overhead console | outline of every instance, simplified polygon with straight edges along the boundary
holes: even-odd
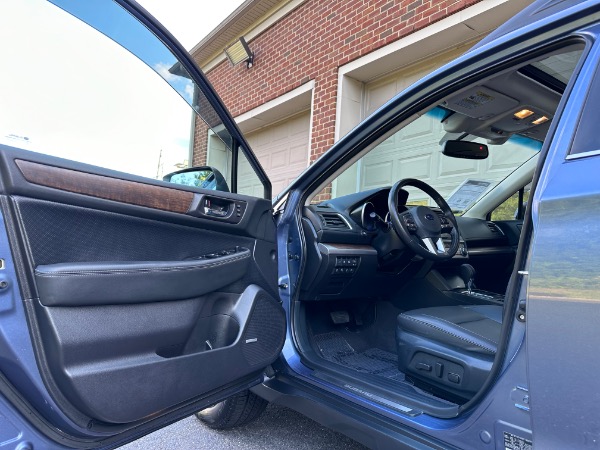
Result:
[[[520,71],[511,72],[487,81],[485,85],[481,85],[469,88],[443,101],[442,105],[451,112],[443,120],[444,129],[448,134],[465,133],[487,139],[489,144],[500,145],[507,141],[514,134],[529,136],[540,141],[544,139],[563,92],[553,90],[541,84],[529,75],[531,69],[524,68]]]

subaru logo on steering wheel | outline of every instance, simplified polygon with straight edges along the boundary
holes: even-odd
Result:
[[[431,214],[426,214],[425,217],[426,219],[432,221],[430,220],[434,220],[434,216]]]

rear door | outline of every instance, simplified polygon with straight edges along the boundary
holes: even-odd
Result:
[[[528,364],[534,444],[539,448],[581,448],[597,446],[600,438],[600,427],[597,421],[600,411],[597,394],[599,387],[597,373],[600,368],[600,360],[597,356],[600,279],[598,273],[600,249],[599,223],[600,186],[597,179],[600,168],[600,141],[598,131],[598,121],[600,93],[600,76],[598,64],[600,57],[600,24],[588,29],[588,34],[594,43],[577,79],[568,102],[562,115],[558,130],[550,147],[546,163],[542,170],[533,202],[534,235],[528,269],[527,328]]]
[[[12,77],[3,79],[0,160],[0,252],[0,398],[57,444],[78,447],[101,447],[123,443],[262,381],[265,368],[277,358],[285,341],[286,319],[277,294],[275,230],[270,199],[235,194],[238,182],[236,164],[241,154],[269,196],[270,184],[226,112],[178,44],[137,6],[122,2],[55,2],[103,32],[99,32],[51,3],[34,0],[3,7],[0,15],[11,20],[14,42],[21,42],[19,51],[3,48],[4,56],[12,58]],[[231,192],[205,190],[161,182],[162,175],[190,164],[189,149],[210,139],[218,139],[228,156],[219,170],[227,175]]]

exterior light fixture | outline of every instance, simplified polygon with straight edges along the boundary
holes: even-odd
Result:
[[[238,40],[225,49],[225,53],[232,65],[236,65],[242,62],[246,62],[248,68],[252,68],[254,56],[244,38],[245,37],[240,37]]]

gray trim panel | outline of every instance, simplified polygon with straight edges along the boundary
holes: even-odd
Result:
[[[38,266],[34,271],[41,302],[44,306],[63,306],[123,304],[158,301],[178,300],[197,297],[219,289],[243,277],[247,269],[250,258],[250,250],[244,249],[233,254],[211,259],[200,259],[184,261],[114,262],[96,263],[64,263]]]

